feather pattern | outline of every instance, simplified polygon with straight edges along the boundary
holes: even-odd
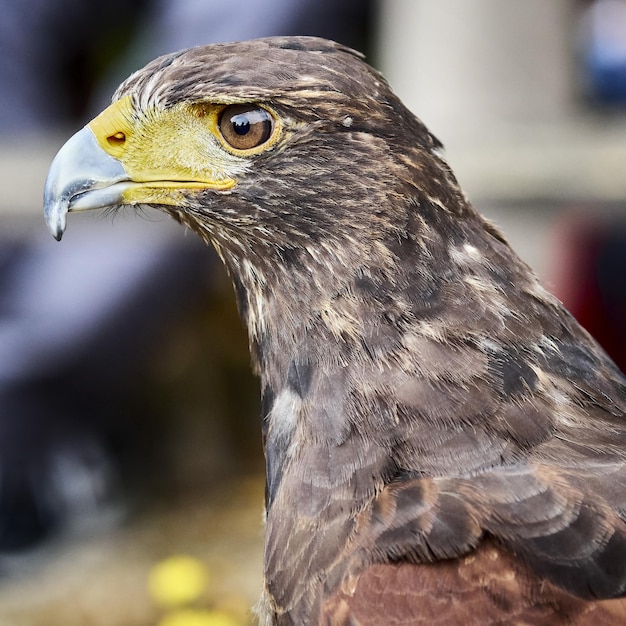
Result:
[[[502,234],[470,205],[441,154],[441,145],[391,91],[383,78],[355,53],[337,44],[313,38],[277,38],[203,47],[160,58],[127,79],[115,97],[131,96],[139,109],[166,109],[182,102],[266,104],[281,118],[282,135],[274,146],[251,157],[230,191],[189,194],[182,205],[161,207],[215,245],[233,278],[241,314],[248,326],[254,366],[260,377],[264,403],[263,428],[268,471],[265,588],[260,611],[266,624],[327,624],[351,626],[429,624],[619,624],[626,622],[626,404],[625,379],[602,350],[512,251]]]

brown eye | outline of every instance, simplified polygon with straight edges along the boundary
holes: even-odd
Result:
[[[225,108],[221,113],[218,120],[218,127],[224,140],[232,147],[238,150],[248,150],[260,146],[268,140],[272,133],[272,118],[266,110],[250,105],[233,105]]]

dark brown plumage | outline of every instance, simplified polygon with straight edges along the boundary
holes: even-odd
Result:
[[[263,623],[369,626],[384,624],[626,624],[626,402],[625,379],[592,338],[537,281],[495,228],[468,203],[439,151],[441,145],[400,102],[377,72],[343,46],[313,38],[279,38],[203,47],[157,59],[120,86],[113,105],[66,144],[52,166],[45,197],[48,224],[59,239],[67,210],[147,203],[164,210],[214,244],[232,276],[262,388],[264,441],[267,463],[266,587],[260,608]]]

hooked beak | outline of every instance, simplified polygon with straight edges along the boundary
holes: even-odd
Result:
[[[131,185],[131,180],[120,161],[106,153],[100,146],[91,129],[86,126],[65,143],[52,162],[44,188],[44,215],[49,229],[56,240],[60,240],[66,228],[66,216],[68,212],[88,210],[121,205],[124,191]]]

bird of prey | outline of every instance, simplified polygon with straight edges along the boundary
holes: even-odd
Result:
[[[510,248],[502,234],[470,205],[442,156],[441,144],[392,92],[384,79],[353,50],[319,38],[266,38],[247,42],[202,46],[159,58],[129,77],[115,93],[112,104],[63,146],[51,165],[44,196],[46,221],[57,240],[64,232],[67,212],[126,205],[154,206],[183,223],[215,247],[232,277],[241,315],[247,325],[253,363],[261,380],[262,430],[267,469],[264,589],[259,608],[262,624],[358,626],[541,624],[625,624],[626,616],[626,381],[616,366]]]

